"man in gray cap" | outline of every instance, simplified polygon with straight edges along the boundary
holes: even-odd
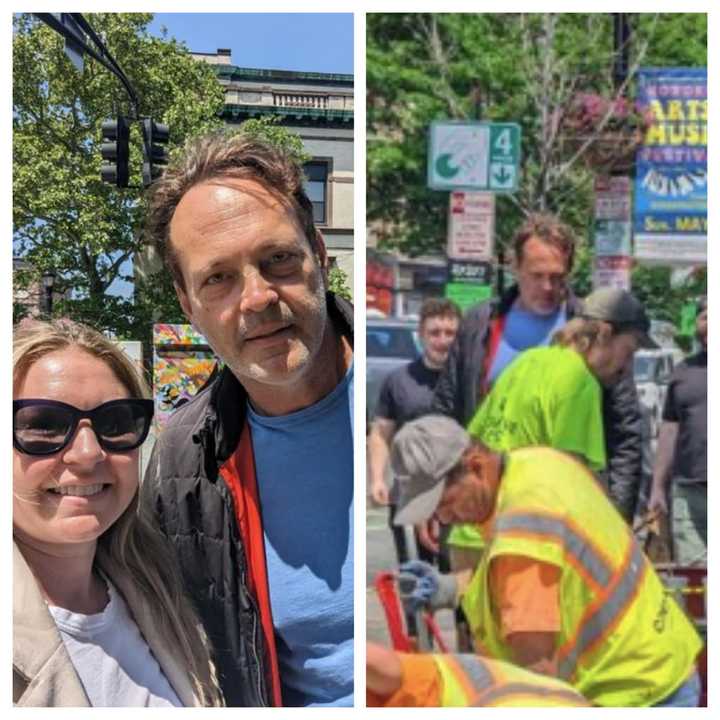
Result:
[[[502,455],[473,440],[453,419],[431,414],[405,425],[396,436],[390,455],[399,493],[395,523],[416,524],[434,515],[442,523],[473,523],[479,525],[487,544],[479,569],[443,576],[432,566],[417,560],[400,567],[402,576],[416,583],[406,600],[411,609],[427,602],[431,608],[452,607],[461,601],[477,648],[484,655],[509,661],[533,671],[565,679],[595,706],[694,706],[699,698],[699,681],[694,662],[703,644],[690,621],[667,594],[632,533],[590,471],[568,454],[546,447],[525,447]],[[598,605],[599,592],[605,601]]]
[[[673,552],[675,561],[683,565],[707,565],[707,300],[703,297],[698,303],[696,321],[696,335],[701,351],[687,359],[676,368],[669,383],[659,435],[649,509],[668,516],[666,496],[668,485],[672,477],[672,520]]]

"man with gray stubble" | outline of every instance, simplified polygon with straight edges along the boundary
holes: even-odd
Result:
[[[289,155],[254,137],[227,132],[205,136],[189,144],[151,190],[147,230],[173,278],[181,309],[225,364],[212,384],[175,412],[157,440],[142,489],[144,508],[173,544],[181,566],[186,591],[195,604],[213,646],[220,684],[228,706],[348,706],[353,699],[353,306],[328,291],[328,257],[322,238],[314,224],[312,204],[304,191],[302,169]]]

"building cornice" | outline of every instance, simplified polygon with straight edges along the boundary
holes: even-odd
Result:
[[[309,83],[321,85],[342,85],[352,89],[354,82],[354,76],[350,74],[341,74],[264,69],[244,68],[232,65],[212,65],[218,76],[231,81],[259,81],[305,84]]]
[[[229,104],[225,104],[220,117],[226,120],[239,121],[254,117],[271,115],[280,117],[284,122],[292,124],[292,121],[311,121],[317,123],[347,124],[352,125],[354,120],[353,111],[322,108],[295,108],[272,106]]]

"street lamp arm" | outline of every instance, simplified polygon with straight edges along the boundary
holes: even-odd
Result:
[[[139,99],[134,89],[126,76],[99,36],[97,34],[81,13],[69,13],[76,22],[88,35],[99,48],[107,62],[112,65],[112,71],[124,85],[136,109],[136,115],[139,104]]]
[[[135,109],[135,115],[138,115],[139,100],[137,95],[129,81],[110,54],[102,41],[79,12],[70,14],[75,21],[89,34],[93,41],[99,47],[99,52],[65,27],[52,13],[33,13],[36,17],[66,39],[80,46],[84,51],[119,79],[128,94]]]

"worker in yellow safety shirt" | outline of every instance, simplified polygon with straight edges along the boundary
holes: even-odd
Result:
[[[368,707],[536,707],[551,706],[582,707],[589,706],[588,701],[569,685],[559,680],[528,671],[511,664],[470,654],[412,654],[396,652],[373,643],[368,643],[366,658],[366,687]]]
[[[500,455],[471,438],[461,426],[446,416],[428,415],[405,425],[394,439],[391,456],[398,489],[397,524],[417,524],[434,515],[442,523],[472,522],[479,525],[488,547],[479,568],[445,576],[419,560],[400,566],[406,580],[416,581],[405,600],[411,610],[427,603],[431,608],[452,607],[461,601],[478,653],[567,681],[594,706],[696,706],[701,688],[695,662],[703,644],[693,625],[663,585],[630,530],[592,473],[574,457],[548,447],[527,447]]]

